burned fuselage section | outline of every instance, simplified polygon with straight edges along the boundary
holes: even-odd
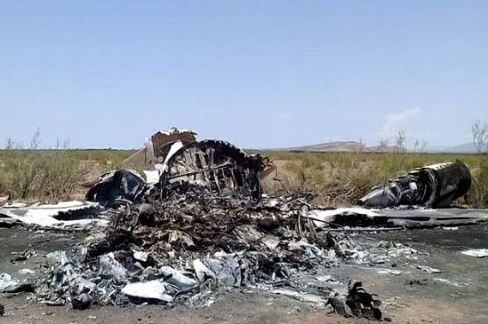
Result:
[[[466,165],[460,162],[448,162],[446,163],[431,165],[413,170],[404,175],[390,181],[384,186],[375,187],[372,192],[363,197],[359,201],[360,205],[367,207],[391,207],[403,205],[413,205],[429,207],[444,207],[448,206],[456,199],[466,194],[471,185],[471,175],[470,171]]]
[[[219,196],[230,196],[235,195],[259,198],[262,193],[260,178],[260,173],[266,166],[267,160],[259,155],[248,155],[242,150],[227,142],[212,140],[206,140],[198,142],[191,143],[183,147],[167,161],[167,170],[161,177],[161,187],[164,196],[174,192],[181,193],[193,188],[208,193],[213,193]]]
[[[128,202],[134,202],[145,197],[156,198],[164,198],[169,196],[173,193],[185,193],[190,190],[222,197],[238,196],[256,199],[262,195],[262,188],[260,178],[269,174],[273,167],[268,159],[258,155],[249,155],[239,148],[225,141],[212,140],[194,141],[190,139],[183,142],[179,140],[158,146],[165,149],[158,152],[158,163],[152,165],[157,167],[156,170],[144,171],[145,179],[135,171],[123,169],[110,172],[101,176],[97,183],[89,190],[86,196],[86,200],[97,202],[106,207],[116,206]],[[193,134],[189,132],[185,133],[178,133],[174,132],[170,134]]]

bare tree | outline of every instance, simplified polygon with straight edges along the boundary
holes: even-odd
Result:
[[[12,139],[14,138],[9,137],[6,139],[6,143],[5,148],[7,150],[12,150],[16,148],[16,144],[14,140]]]
[[[406,137],[404,132],[403,131],[399,131],[396,138],[396,143],[395,147],[398,152],[402,152],[406,150],[406,146],[405,148],[406,142]]]
[[[417,138],[415,141],[414,146],[415,151],[418,152],[425,152],[427,145],[427,144],[426,140]]]
[[[388,139],[384,139],[379,141],[379,149],[385,151],[387,150],[389,144],[389,140]]]
[[[39,149],[41,144],[41,135],[39,127],[38,129],[37,127],[36,131],[33,136],[30,143],[30,149],[35,150]]]
[[[473,124],[472,128],[472,132],[474,145],[476,149],[479,154],[486,153],[488,149],[488,123],[486,122],[482,123],[479,119]]]

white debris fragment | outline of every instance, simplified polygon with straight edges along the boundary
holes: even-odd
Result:
[[[108,273],[115,277],[118,281],[125,281],[127,276],[128,276],[128,272],[115,258],[114,254],[113,253],[109,253],[104,255],[100,256],[99,260],[100,264],[100,270],[99,268],[100,273]]]
[[[13,286],[17,285],[18,283],[16,280],[12,279],[12,278],[9,274],[5,273],[1,273],[0,276],[0,292],[1,292],[10,287]]]
[[[147,262],[149,255],[149,253],[147,252],[140,251],[136,251],[133,253],[134,259],[135,259],[142,262]]]
[[[269,249],[272,250],[276,250],[279,245],[281,242],[279,239],[274,236],[268,235],[267,235],[261,239],[262,243]]]
[[[193,288],[197,286],[198,282],[195,280],[186,276],[181,272],[170,267],[166,266],[165,266],[160,269],[160,270],[162,274],[166,277],[165,281],[175,287],[181,290],[184,290]]]
[[[62,265],[66,264],[69,261],[66,255],[66,251],[57,250],[46,255],[47,258],[59,263]]]
[[[437,282],[438,282],[449,285],[459,288],[463,288],[467,286],[467,284],[463,284],[452,281],[447,279],[439,278],[434,278],[433,280]]]
[[[161,172],[158,170],[144,170],[143,172],[145,177],[146,183],[150,184],[154,184],[158,183],[161,175]]]
[[[35,273],[36,272],[30,269],[21,269],[17,272],[21,275],[34,275]]]
[[[272,290],[271,293],[276,294],[287,296],[305,302],[309,302],[314,304],[323,305],[327,302],[327,300],[319,296],[311,294],[305,292],[301,292],[285,289],[275,289],[277,290]]]
[[[397,276],[402,274],[402,271],[400,270],[395,270],[383,268],[384,269],[378,269],[377,273],[380,274],[389,274]]]
[[[467,250],[460,252],[463,254],[469,256],[480,258],[488,257],[488,249],[469,249],[471,250]]]
[[[329,275],[323,275],[325,276],[320,276],[316,278],[318,281],[323,282],[331,281],[332,279],[333,278]]]
[[[443,272],[441,270],[433,268],[426,266],[418,265],[417,268],[418,269],[420,270],[431,274],[439,273]]]
[[[161,280],[155,280],[151,281],[138,283],[132,283],[125,286],[122,290],[124,294],[132,297],[136,297],[144,299],[151,299],[160,300],[165,302],[169,302],[173,301],[173,297],[165,293],[167,289],[163,281]]]
[[[201,282],[205,281],[206,278],[211,278],[215,279],[216,276],[215,273],[210,270],[201,260],[197,259],[193,261],[193,264],[194,270],[198,280]]]
[[[17,204],[5,205],[0,208],[0,214],[19,221],[26,224],[33,224],[45,227],[52,227],[61,228],[73,226],[84,227],[94,224],[102,226],[106,226],[109,221],[98,218],[76,218],[71,219],[67,218],[62,220],[55,218],[60,215],[64,215],[66,216],[73,212],[83,210],[90,211],[100,207],[97,203],[76,201],[67,201],[49,205],[50,204],[44,205],[36,204],[26,207],[25,204]]]
[[[456,231],[460,228],[458,227],[443,227],[444,230],[452,231]]]

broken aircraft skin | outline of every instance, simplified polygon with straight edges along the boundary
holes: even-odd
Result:
[[[162,198],[174,192],[182,193],[193,187],[204,189],[209,193],[215,193],[222,197],[232,195],[248,196],[253,199],[258,199],[262,196],[261,176],[269,174],[273,167],[268,159],[258,154],[254,155],[248,155],[241,149],[225,141],[209,140],[190,142],[185,145],[181,142],[174,142],[160,159],[164,159],[164,163],[159,165],[161,172],[159,176],[159,183],[149,183],[137,171],[123,169],[109,172],[101,176],[98,182],[86,193],[86,200],[99,203],[105,207],[116,207],[120,205],[137,201],[146,194]]]
[[[365,207],[378,208],[382,208],[393,207],[403,205],[412,205],[437,208],[447,207],[456,199],[466,194],[470,188],[472,179],[469,168],[461,162],[448,162],[446,163],[431,165],[413,170],[404,175],[389,181],[388,185],[375,187],[372,192],[363,197],[359,200],[359,204]]]

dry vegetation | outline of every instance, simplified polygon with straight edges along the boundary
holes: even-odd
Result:
[[[340,152],[326,153],[299,153],[279,151],[263,152],[271,157],[277,166],[277,171],[265,180],[264,185],[267,192],[271,194],[279,194],[298,190],[309,191],[317,194],[317,203],[332,206],[355,204],[356,200],[369,191],[372,186],[383,183],[402,172],[431,163],[460,160],[464,162],[471,168],[474,178],[473,188],[467,196],[465,203],[477,206],[488,206],[488,155],[462,154],[389,153]],[[70,198],[79,190],[79,183],[95,179],[100,173],[119,167],[122,161],[135,152],[128,150],[77,150],[63,149],[41,150],[33,148],[23,149],[12,145],[4,150],[0,150],[0,194],[8,194],[13,199],[26,199],[46,201],[53,201]]]
[[[72,198],[82,182],[89,180],[93,180],[103,172],[118,167],[122,161],[134,152],[127,150],[72,150],[59,147],[55,149],[43,150],[37,149],[37,144],[31,143],[30,149],[23,149],[10,141],[5,150],[0,150],[0,196],[7,195],[12,199],[50,201],[54,201]]]
[[[438,154],[393,152],[389,153],[341,152],[319,153],[271,152],[266,152],[275,162],[278,168],[275,174],[265,181],[265,185],[268,191],[274,193],[289,192],[297,190],[303,190],[317,193],[317,202],[330,206],[354,204],[358,199],[369,191],[374,185],[381,184],[403,172],[428,164],[460,160],[467,164],[473,172],[474,184],[472,189],[467,196],[465,203],[477,206],[486,205],[488,196],[488,178],[487,155],[463,154]]]

